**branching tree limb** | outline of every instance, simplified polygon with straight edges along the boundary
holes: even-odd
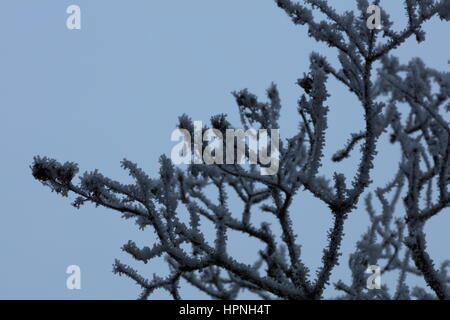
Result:
[[[31,167],[34,178],[63,196],[75,195],[74,206],[78,208],[88,202],[120,212],[124,218],[134,218],[141,229],[152,228],[159,241],[151,247],[139,248],[132,240],[123,246],[123,250],[139,261],[146,263],[157,257],[165,257],[169,272],[167,277],[154,276],[153,280],[145,279],[134,269],[116,260],[113,272],[132,278],[142,289],[141,298],[147,299],[155,289],[166,289],[174,299],[180,299],[179,284],[181,279],[215,299],[235,299],[245,289],[264,299],[321,299],[339,260],[346,219],[357,207],[361,197],[371,184],[371,175],[378,142],[383,133],[391,132],[391,142],[398,145],[402,155],[396,176],[384,188],[375,188],[375,194],[381,204],[381,213],[377,214],[373,206],[372,193],[367,194],[365,201],[371,224],[348,261],[353,281],[348,285],[340,281],[334,285],[346,299],[426,299],[435,297],[421,288],[410,290],[406,283],[408,274],[421,275],[437,299],[450,299],[446,261],[439,270],[427,252],[424,228],[426,222],[449,207],[450,127],[445,118],[445,106],[450,100],[450,74],[427,68],[419,58],[404,66],[389,53],[414,35],[418,41],[424,41],[423,24],[437,15],[443,20],[450,20],[450,6],[448,1],[404,1],[409,25],[401,32],[394,31],[389,16],[382,12],[382,30],[369,30],[366,25],[368,0],[357,0],[357,11],[339,14],[324,0],[304,0],[302,4],[287,0],[276,0],[277,5],[285,11],[295,24],[306,25],[310,36],[337,50],[340,65],[338,69],[317,53],[311,53],[309,73],[297,82],[304,91],[298,102],[299,133],[281,143],[279,171],[271,176],[260,175],[261,163],[244,166],[237,164],[192,164],[185,170],[177,169],[165,155],[160,158],[160,170],[157,178],[150,178],[135,164],[127,160],[122,160],[122,166],[134,180],[134,184],[123,184],[108,178],[97,171],[83,174],[76,185],[73,181],[78,172],[77,164],[67,162],[63,164],[45,157],[35,157]],[[331,179],[320,175],[328,126],[327,81],[330,76],[341,82],[358,100],[364,116],[364,125],[350,137],[348,144],[334,155],[333,160],[338,162],[350,157],[357,145],[361,144],[360,155],[355,176],[349,179],[337,172]],[[317,275],[313,277],[304,262],[298,238],[292,222],[299,218],[291,204],[302,188],[324,203],[329,209],[333,221]],[[234,93],[244,129],[278,129],[281,104],[277,87],[273,84],[267,91],[268,102],[261,102],[245,89]],[[250,265],[237,261],[229,252],[229,236],[231,232],[238,232],[260,243],[257,261]],[[383,263],[382,272],[399,271],[399,279],[393,295],[386,286],[379,290],[367,290],[365,271],[368,265]],[[233,128],[224,115],[211,117],[211,128],[223,133]],[[269,222],[255,223],[255,212],[272,215],[282,233],[276,234]],[[178,127],[194,134],[194,123],[186,114],[179,118]],[[207,241],[201,225],[206,222],[215,226],[214,242]],[[242,212],[236,212],[228,199],[232,192],[244,203]],[[396,208],[403,197],[404,217],[395,217]],[[313,11],[318,11],[327,18],[318,22]],[[399,104],[408,106],[407,112],[400,112]],[[214,189],[217,199],[209,196]]]

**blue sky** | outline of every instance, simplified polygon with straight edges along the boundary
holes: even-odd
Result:
[[[83,0],[59,1],[5,0],[0,2],[0,147],[1,153],[0,178],[1,209],[0,218],[0,298],[49,299],[136,298],[140,290],[131,280],[111,274],[114,258],[130,263],[147,275],[165,273],[165,266],[160,263],[142,266],[121,252],[120,247],[130,239],[140,244],[152,245],[153,233],[138,230],[132,221],[125,221],[113,212],[90,206],[77,210],[69,205],[70,200],[51,193],[31,177],[29,166],[34,155],[45,155],[63,161],[76,161],[82,171],[99,168],[104,174],[117,179],[127,179],[118,162],[125,157],[137,163],[150,174],[157,173],[159,154],[169,154],[173,144],[169,138],[179,115],[187,112],[193,119],[205,122],[214,114],[228,113],[231,121],[238,125],[238,116],[231,92],[246,88],[262,97],[272,81],[278,85],[283,103],[281,135],[286,138],[296,131],[298,118],[293,117],[300,92],[294,81],[308,71],[308,56],[313,49],[331,57],[335,52],[308,38],[304,28],[294,26],[285,14],[270,0],[177,0],[167,1],[145,0]],[[301,194],[295,203],[298,215],[297,225],[306,263],[313,269],[317,267],[331,220],[327,209],[307,194]],[[330,82],[330,127],[326,150],[330,154],[345,142],[351,133],[361,129],[361,109],[354,98],[336,83]],[[404,63],[415,56],[421,57],[432,67],[448,70],[450,25],[434,20],[427,24],[428,40],[419,46],[412,40],[395,52]],[[429,227],[430,251],[438,260],[449,257],[447,243],[449,218],[444,216],[434,219]],[[373,181],[381,186],[395,169],[395,152],[389,144],[381,144]],[[367,219],[363,210],[358,209],[349,217],[343,253],[351,252],[360,234],[366,230]],[[67,290],[65,269],[70,264],[80,265],[82,272],[82,290]],[[73,3],[79,5],[82,13],[82,30],[66,29],[66,8]],[[400,26],[404,25],[400,0],[381,2]],[[347,174],[355,172],[350,161],[338,168],[327,162],[321,172],[330,175],[337,169]],[[345,255],[332,280],[348,277]],[[238,256],[253,252],[250,244],[234,248]],[[340,10],[349,8],[354,1],[330,1]],[[185,298],[202,298],[201,294],[188,288],[183,291]],[[165,292],[157,292],[154,298],[168,298]]]

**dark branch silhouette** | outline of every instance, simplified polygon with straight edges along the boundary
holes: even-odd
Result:
[[[132,162],[123,159],[122,166],[134,180],[134,184],[123,184],[106,177],[97,171],[82,174],[77,185],[73,181],[78,172],[77,164],[67,162],[63,164],[45,157],[35,157],[31,172],[35,178],[62,196],[76,195],[73,205],[78,208],[88,202],[117,211],[127,218],[135,218],[140,228],[153,228],[159,241],[151,247],[140,248],[130,240],[122,249],[138,261],[146,263],[157,257],[165,257],[170,272],[167,277],[144,278],[130,267],[118,261],[114,265],[114,272],[132,278],[142,289],[141,298],[148,298],[155,289],[165,289],[176,299],[181,299],[179,284],[181,279],[215,299],[235,299],[245,289],[264,299],[321,299],[339,259],[346,219],[357,207],[362,194],[368,190],[365,203],[371,223],[348,261],[353,278],[349,285],[341,281],[334,284],[344,299],[448,299],[450,278],[445,271],[450,262],[446,261],[438,268],[428,253],[424,229],[425,223],[450,206],[449,183],[450,127],[444,116],[450,107],[450,73],[430,69],[418,58],[403,66],[390,52],[413,36],[420,42],[425,40],[423,24],[435,17],[448,21],[450,17],[450,1],[404,0],[408,24],[404,30],[396,32],[388,14],[382,11],[382,26],[380,30],[371,30],[366,26],[368,1],[357,0],[357,11],[339,14],[324,0],[303,0],[302,4],[287,0],[276,0],[277,5],[285,11],[295,24],[307,26],[310,37],[337,50],[340,65],[337,69],[318,53],[311,53],[309,73],[297,82],[304,91],[298,102],[299,132],[281,143],[279,170],[275,175],[261,175],[258,163],[247,166],[235,164],[192,164],[185,170],[177,169],[166,156],[161,156],[159,176],[151,178]],[[332,158],[335,162],[344,161],[355,152],[355,146],[361,145],[356,174],[352,178],[336,172],[332,178],[320,175],[326,138],[329,107],[327,85],[328,77],[333,77],[355,95],[364,114],[364,124]],[[328,207],[332,223],[317,274],[313,276],[303,261],[300,245],[292,222],[296,217],[292,209],[292,201],[301,190],[306,190]],[[267,91],[268,102],[263,103],[246,90],[234,93],[244,129],[277,129],[281,106],[277,87],[273,84]],[[388,132],[401,152],[397,173],[385,187],[369,189],[374,160],[381,135]],[[250,265],[237,261],[228,251],[228,233],[236,231],[260,242],[259,259]],[[366,289],[367,266],[379,264],[383,273],[397,271],[399,275],[396,288]],[[276,234],[268,221],[257,225],[254,220],[255,212],[269,214],[277,221],[281,234]],[[409,274],[423,277],[431,292],[418,288],[410,289],[405,281]],[[211,128],[224,132],[233,128],[224,115],[211,117]],[[229,194],[234,193],[244,203],[242,212],[231,212]],[[207,242],[202,225],[206,220],[215,226],[215,241]],[[178,127],[193,133],[194,124],[187,115],[179,117]],[[382,211],[377,213],[373,206],[373,193],[381,205]],[[318,22],[313,11],[318,11],[327,18]],[[186,209],[188,217],[181,217],[181,207]],[[211,198],[211,188],[217,192],[217,199]],[[403,217],[395,217],[395,212],[405,212]]]

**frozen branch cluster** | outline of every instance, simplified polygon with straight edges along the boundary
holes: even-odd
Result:
[[[135,270],[119,261],[114,264],[114,272],[132,278],[142,289],[141,298],[148,298],[155,289],[165,289],[176,299],[182,298],[179,291],[180,281],[186,281],[211,297],[221,299],[235,299],[242,290],[248,290],[265,299],[320,299],[329,283],[331,274],[338,262],[346,218],[357,206],[362,195],[371,184],[371,173],[379,139],[382,134],[388,132],[392,140],[401,150],[397,175],[384,187],[375,189],[373,193],[381,204],[381,213],[374,209],[372,193],[368,193],[365,202],[371,223],[349,260],[353,280],[349,285],[339,281],[335,285],[345,299],[369,299],[450,298],[446,269],[450,262],[444,262],[439,269],[428,254],[424,230],[425,223],[449,207],[449,125],[444,116],[450,108],[450,74],[429,69],[419,58],[404,66],[389,53],[411,37],[424,42],[423,24],[435,16],[448,21],[450,17],[449,1],[415,0],[404,1],[408,24],[403,31],[394,31],[390,17],[383,11],[381,30],[369,30],[366,25],[368,1],[357,0],[357,11],[339,14],[324,0],[304,0],[302,4],[287,0],[276,0],[277,5],[286,12],[295,24],[305,25],[311,37],[337,49],[340,66],[336,68],[318,53],[311,53],[309,73],[297,82],[304,92],[298,101],[299,133],[280,144],[280,163],[278,173],[272,176],[261,176],[257,165],[191,165],[185,170],[175,167],[167,157],[160,157],[160,170],[157,178],[151,178],[132,162],[124,159],[122,166],[134,180],[133,184],[122,184],[95,171],[82,175],[77,185],[73,181],[79,169],[72,163],[62,164],[44,157],[35,157],[32,167],[33,177],[63,196],[75,194],[74,206],[78,208],[88,202],[117,211],[125,218],[134,218],[141,229],[151,228],[159,240],[151,247],[139,248],[132,240],[123,246],[123,250],[139,261],[146,263],[157,257],[165,257],[170,272],[168,276],[146,279]],[[320,174],[328,125],[327,80],[331,77],[339,81],[357,98],[364,116],[364,124],[332,158],[336,162],[344,161],[361,145],[358,166],[354,177],[349,178],[339,173],[327,178]],[[304,188],[328,207],[332,221],[320,268],[313,276],[303,262],[301,250],[292,222],[296,218],[291,207],[294,197]],[[262,102],[246,90],[234,93],[244,128],[278,129],[281,103],[276,85],[272,85],[267,91],[268,102]],[[230,232],[239,232],[261,243],[258,260],[249,265],[236,260],[229,252],[228,239]],[[399,275],[398,286],[392,294],[386,286],[379,290],[366,290],[367,265],[383,263],[383,272],[397,271]],[[411,289],[406,284],[407,274],[421,275],[431,290]],[[223,114],[211,117],[211,127],[224,132],[232,127]],[[272,215],[282,233],[275,235],[269,222],[256,223],[262,214]],[[202,228],[203,221],[208,221],[215,226],[215,241],[208,241]],[[229,201],[231,192],[243,202],[242,212],[232,212]],[[193,131],[193,122],[186,114],[179,118],[179,128]],[[403,199],[404,218],[395,217],[394,213],[399,211]],[[327,18],[318,22],[314,11],[319,12]],[[182,217],[181,208],[185,208],[186,216]],[[217,197],[210,197],[213,188]]]

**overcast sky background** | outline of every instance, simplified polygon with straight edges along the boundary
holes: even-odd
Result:
[[[70,0],[5,0],[0,2],[0,195],[2,205],[0,211],[0,298],[47,299],[135,299],[141,290],[130,280],[111,273],[113,260],[117,257],[148,275],[166,273],[165,264],[140,265],[119,249],[129,239],[143,245],[152,245],[153,235],[148,231],[139,231],[133,222],[121,219],[115,212],[89,206],[77,210],[69,205],[71,200],[52,193],[32,178],[29,167],[34,155],[45,155],[59,160],[79,162],[81,171],[99,169],[106,175],[120,180],[127,177],[118,163],[125,157],[137,163],[152,175],[158,171],[158,156],[169,153],[173,145],[169,138],[180,114],[187,113],[195,120],[208,121],[213,114],[228,113],[231,121],[238,127],[238,114],[230,91],[246,88],[264,98],[265,91],[272,81],[278,85],[283,103],[281,135],[285,138],[295,133],[297,127],[296,102],[301,92],[295,84],[296,79],[308,71],[308,56],[313,49],[333,58],[334,51],[308,38],[305,28],[294,26],[286,15],[270,0],[177,0],[167,1],[145,0]],[[327,208],[307,194],[300,194],[292,211],[305,261],[313,270],[318,267],[331,218]],[[362,128],[362,109],[355,99],[338,84],[330,82],[330,126],[326,149],[328,157],[349,138],[349,134]],[[422,57],[430,67],[448,70],[450,25],[433,19],[425,28],[428,33],[427,41],[419,46],[412,40],[395,52],[404,63],[415,56]],[[367,216],[362,208],[352,213],[348,221],[341,264],[333,275],[333,280],[350,278],[346,257],[367,227]],[[437,261],[450,257],[448,246],[450,217],[440,216],[432,221],[428,227],[430,252]],[[384,142],[379,149],[374,176],[374,185],[383,185],[396,168],[397,150]],[[66,28],[66,8],[72,4],[80,5],[82,14],[82,30],[72,32]],[[82,290],[67,290],[65,269],[72,264],[80,265],[82,273]],[[403,26],[404,15],[400,1],[381,1],[384,8]],[[354,174],[354,162],[349,161],[337,167],[327,162],[321,172],[330,176],[335,169],[348,174]],[[256,253],[250,243],[242,242],[233,248],[238,258]],[[355,1],[328,1],[341,10],[350,8]],[[185,298],[202,298],[196,290],[186,288],[181,291]],[[167,293],[158,291],[154,298],[168,298]]]

